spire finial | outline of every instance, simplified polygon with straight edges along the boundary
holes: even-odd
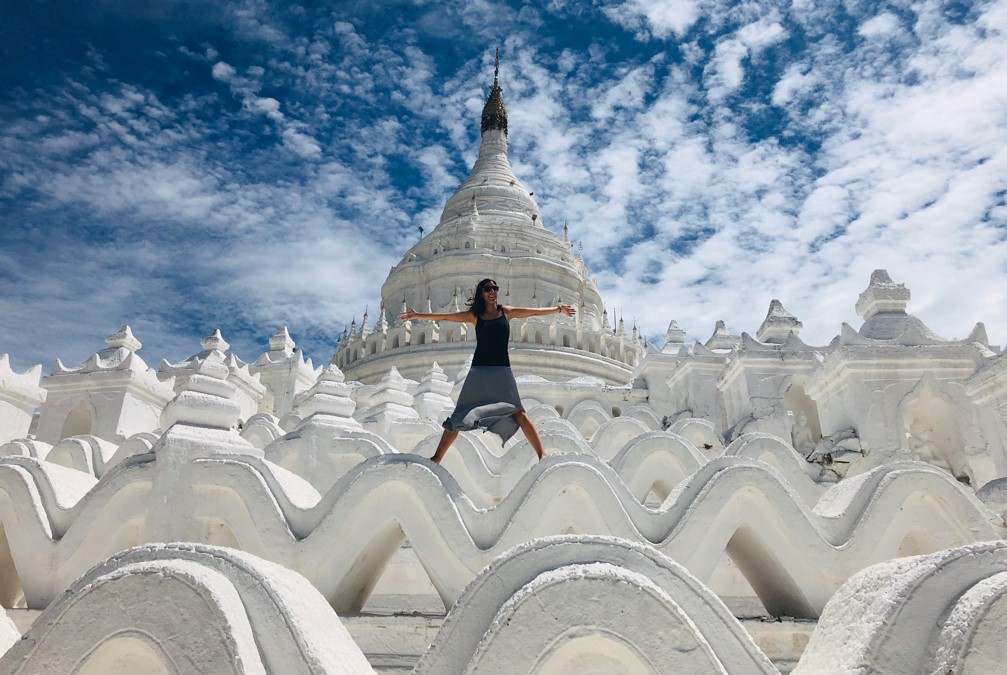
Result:
[[[502,130],[506,135],[507,131],[507,115],[502,96],[502,90],[499,84],[499,47],[497,47],[495,56],[494,77],[492,86],[482,113],[481,128],[481,134],[489,130]]]

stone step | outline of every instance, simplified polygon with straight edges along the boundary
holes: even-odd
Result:
[[[410,671],[433,640],[443,623],[445,617],[419,614],[397,615],[375,614],[362,614],[340,617],[347,630],[364,653],[374,669],[380,673],[405,673]]]

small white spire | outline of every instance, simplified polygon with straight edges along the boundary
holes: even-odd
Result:
[[[136,352],[143,346],[140,342],[133,334],[130,326],[126,324],[118,331],[106,337],[105,340],[107,347],[113,349],[123,348],[131,352]]]
[[[270,337],[269,346],[271,351],[280,351],[291,352],[295,345],[288,332],[286,325],[282,325],[274,335]]]
[[[203,350],[206,351],[216,350],[221,352],[225,352],[228,350],[230,345],[224,339],[219,328],[214,330],[212,334],[203,338],[200,343]]]
[[[368,326],[369,318],[368,310],[368,306],[365,306],[365,310],[363,316],[360,331],[360,335],[362,338],[367,336],[370,331]]]

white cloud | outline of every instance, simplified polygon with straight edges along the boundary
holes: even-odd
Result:
[[[611,118],[616,108],[622,108],[628,110],[637,110],[641,108],[645,97],[653,85],[654,67],[649,64],[639,68],[635,68],[621,76],[615,83],[599,96],[595,98],[591,108],[591,115],[600,121],[604,121]]]
[[[286,128],[282,131],[283,145],[305,159],[317,159],[321,157],[322,151],[319,145],[314,139],[291,126]]]
[[[801,64],[791,64],[774,87],[771,99],[772,105],[782,106],[792,101],[794,97],[805,93],[817,83],[815,77],[806,73]]]
[[[785,39],[788,35],[778,21],[762,19],[739,28],[732,37],[720,40],[716,45],[712,59],[705,69],[706,84],[709,89],[708,94],[712,102],[718,102],[737,90],[744,83],[745,69],[742,64],[743,60],[756,57],[767,48]]]
[[[603,11],[613,21],[626,28],[637,32],[638,37],[643,38],[651,36],[658,39],[665,39],[675,36],[681,37],[686,34],[699,18],[702,4],[700,0],[628,0],[628,1],[605,7]]]
[[[897,17],[889,12],[885,12],[870,19],[861,24],[857,31],[861,37],[869,38],[881,35],[887,35],[895,32],[899,29],[900,23]]]
[[[236,74],[235,68],[225,62],[221,61],[214,64],[211,70],[213,77],[218,80],[225,82],[227,82],[234,78]]]

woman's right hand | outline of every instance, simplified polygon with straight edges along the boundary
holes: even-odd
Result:
[[[401,313],[399,317],[401,321],[409,321],[417,317],[420,314],[411,308],[407,308],[407,310]]]

